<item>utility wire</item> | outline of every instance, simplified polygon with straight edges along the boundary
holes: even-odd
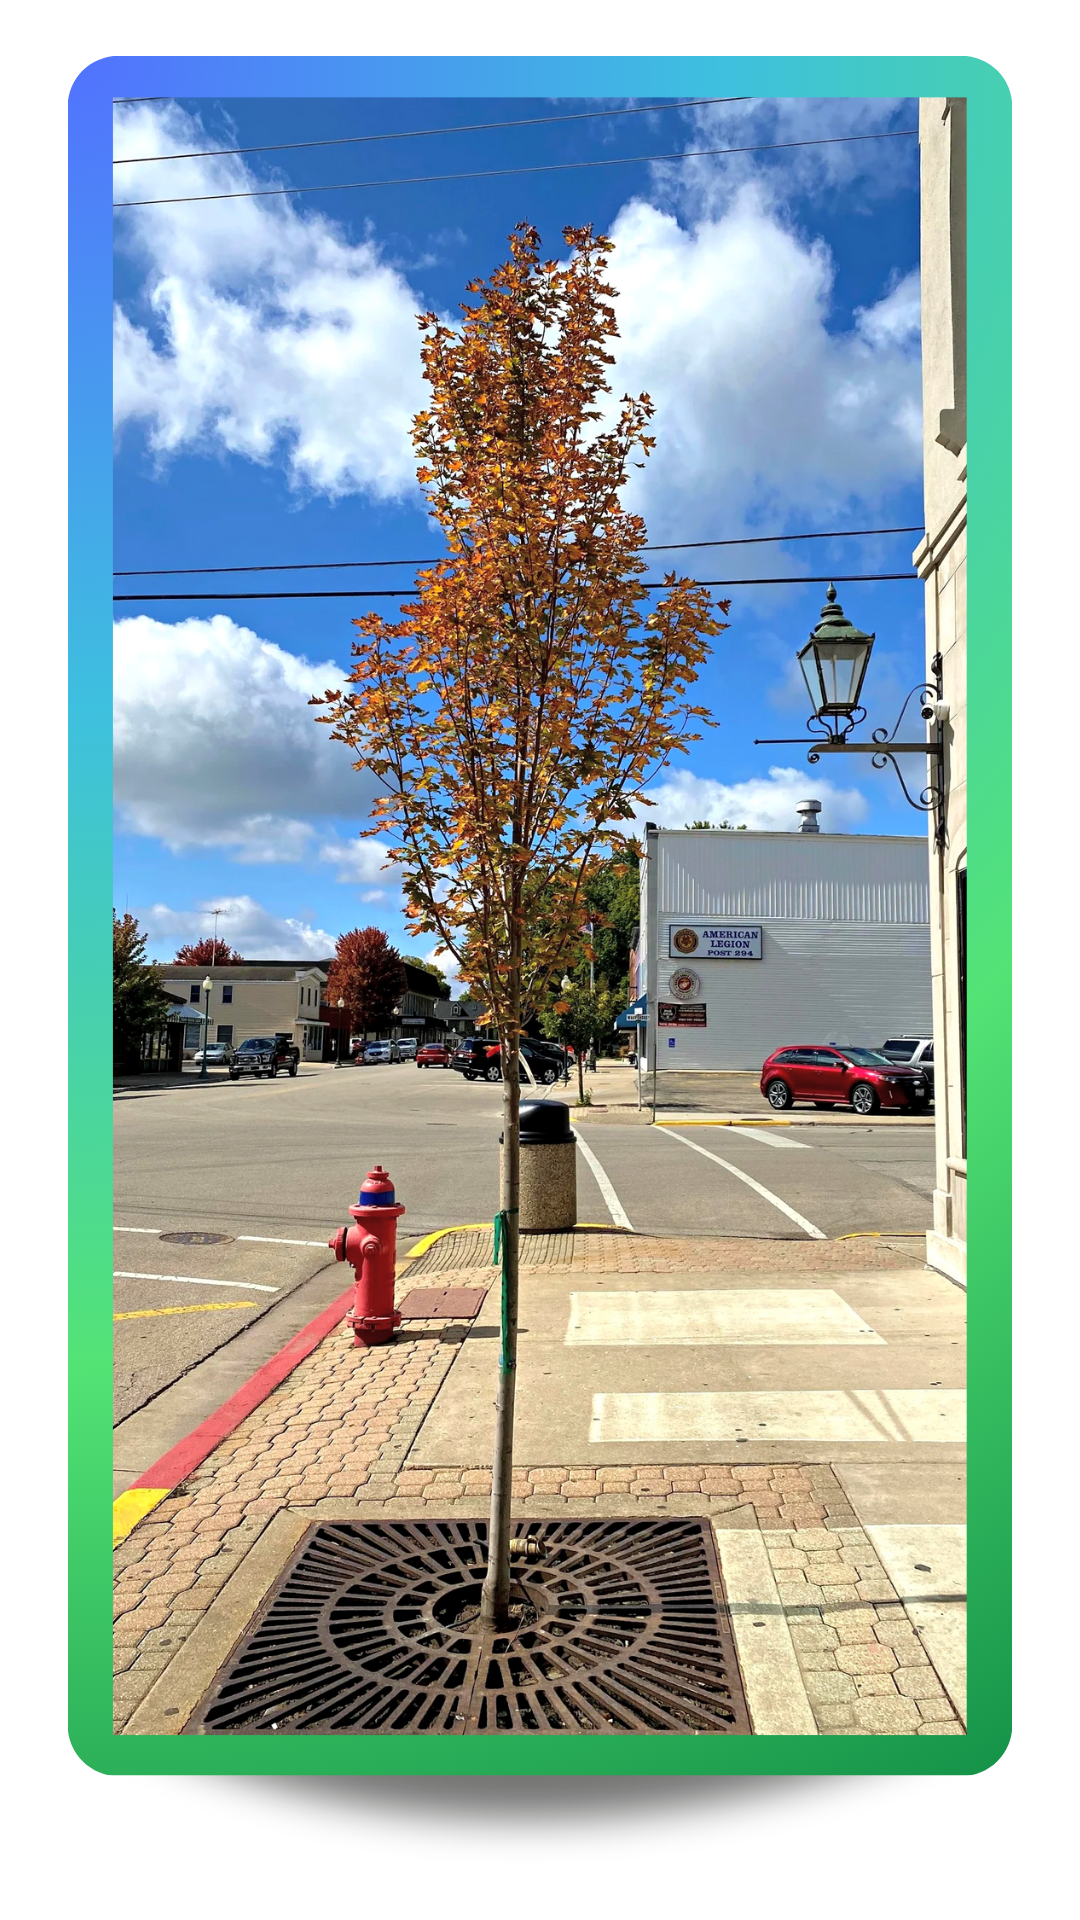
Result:
[[[269,591],[210,593],[125,593],[112,595],[114,602],[258,600],[289,600],[323,598],[390,598],[400,601],[408,599],[418,591],[415,586],[398,590],[385,589],[375,590],[362,589]],[[705,588],[751,585],[803,585],[839,582],[873,582],[900,580],[916,580],[919,576],[913,572],[843,576],[838,573],[822,576],[789,576],[770,578],[690,581],[685,584]],[[664,590],[668,582],[641,582],[643,590]]]
[[[114,570],[113,578],[248,573],[272,571],[326,570],[391,566],[435,566],[452,555],[419,559],[307,563],[279,563],[221,567],[196,567]],[[674,551],[753,544],[922,532],[921,526],[883,528],[769,536],[750,536],[734,539],[677,543],[655,543],[640,549],[645,552]]]
[[[716,104],[730,104],[744,102],[753,96],[730,96],[666,102],[659,105],[590,110],[585,112],[427,129],[372,133],[364,135],[239,147],[231,149],[214,149],[161,155],[139,156],[114,159],[113,164],[140,164],[200,157],[217,157],[402,139],[570,122],[599,117],[614,117]]]
[[[363,189],[379,187],[454,182],[570,170],[578,170],[653,162],[679,162],[692,157],[711,157],[856,142],[884,138],[917,137],[917,129],[902,129],[877,133],[825,137],[799,141],[756,144],[748,146],[619,157],[610,159],[555,163],[466,172],[307,186],[292,186],[199,195],[170,196],[112,203],[115,209],[156,205],[219,201],[250,197],[278,197],[309,193]]]

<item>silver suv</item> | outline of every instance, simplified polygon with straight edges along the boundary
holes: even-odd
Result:
[[[896,1036],[883,1043],[878,1050],[891,1060],[920,1069],[926,1081],[930,1100],[934,1099],[934,1046],[932,1038],[909,1036]]]

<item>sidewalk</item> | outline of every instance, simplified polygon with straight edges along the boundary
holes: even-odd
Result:
[[[761,1094],[759,1073],[746,1071],[684,1072],[662,1071],[656,1076],[656,1123],[751,1124],[755,1125],[902,1126],[933,1127],[933,1113],[880,1112],[872,1116],[860,1116],[847,1109],[816,1110],[803,1104],[780,1117]],[[642,1074],[639,1100],[637,1071],[620,1062],[600,1059],[594,1072],[583,1075],[589,1106],[577,1106],[577,1068],[557,1096],[570,1101],[574,1121],[626,1124],[650,1124],[654,1120],[652,1074]]]
[[[674,1240],[581,1231],[525,1243],[514,1518],[701,1516],[713,1524],[753,1732],[958,1734],[963,1732],[963,1601],[962,1294],[919,1262],[910,1239],[833,1242]],[[486,1517],[498,1311],[488,1234],[446,1234],[403,1268],[397,1291],[450,1284],[492,1289],[470,1324],[408,1320],[390,1346],[362,1351],[339,1325],[116,1549],[116,1731],[179,1733],[313,1522]]]

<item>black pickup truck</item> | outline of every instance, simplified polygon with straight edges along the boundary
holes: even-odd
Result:
[[[299,1061],[299,1048],[285,1036],[255,1037],[244,1040],[237,1049],[229,1068],[230,1079],[238,1080],[245,1072],[257,1077],[263,1075],[272,1078],[285,1069],[291,1077],[296,1077]]]

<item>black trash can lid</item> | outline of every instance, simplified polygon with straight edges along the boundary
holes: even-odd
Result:
[[[569,1142],[573,1139],[568,1105],[554,1101],[529,1101],[521,1103],[519,1118],[521,1144],[553,1144]]]

